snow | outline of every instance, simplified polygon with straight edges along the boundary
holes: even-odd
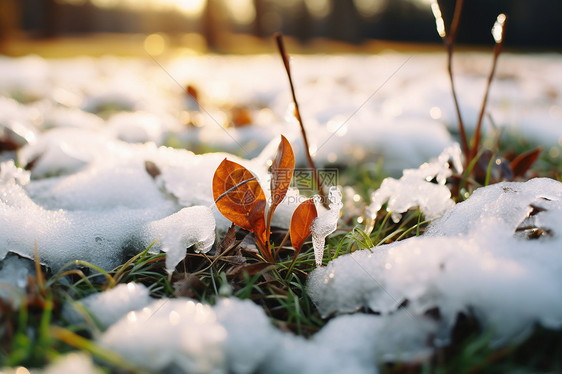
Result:
[[[120,284],[115,287],[104,292],[92,294],[75,302],[80,306],[72,305],[66,305],[65,310],[66,318],[76,323],[82,320],[81,314],[82,308],[86,308],[87,312],[93,316],[103,329],[105,329],[114,324],[123,317],[126,313],[140,309],[150,304],[152,300],[149,296],[149,290],[143,284],[130,283],[125,284]]]
[[[208,250],[214,237],[214,223],[208,207],[190,207],[184,208],[160,190],[155,182],[145,170],[144,158],[153,154],[155,160],[166,157],[166,150],[160,151],[152,145],[136,146],[118,142],[104,144],[102,135],[96,139],[96,134],[75,129],[66,129],[72,134],[64,133],[65,129],[56,129],[60,136],[49,138],[44,147],[46,154],[53,149],[60,150],[67,139],[65,135],[76,135],[74,131],[79,131],[82,141],[69,142],[69,152],[81,152],[85,163],[70,166],[65,160],[74,158],[56,154],[53,163],[36,164],[41,172],[37,175],[31,172],[32,180],[23,186],[16,184],[27,173],[7,163],[2,164],[2,174],[4,182],[0,187],[2,195],[0,214],[2,237],[7,239],[0,248],[2,258],[8,250],[32,259],[34,242],[37,241],[41,259],[55,270],[76,259],[88,261],[107,269],[119,265],[128,251],[140,252],[156,239],[164,239],[164,246],[178,256],[180,252],[178,245],[203,243],[201,250]],[[107,151],[103,155],[96,155],[94,149],[102,143]],[[196,215],[202,226],[197,233],[190,231],[197,221]],[[33,154],[34,149],[27,148],[21,151],[24,156],[28,153]],[[58,177],[44,178],[44,174],[52,174],[56,169]],[[210,190],[210,178],[204,185]],[[175,264],[168,260],[171,269]],[[182,223],[180,218],[189,219]]]
[[[379,189],[372,193],[371,202],[367,210],[373,220],[384,203],[387,202],[387,211],[391,213],[391,218],[395,223],[399,221],[404,213],[410,209],[418,207],[427,219],[431,220],[441,216],[455,205],[451,197],[450,190],[445,184],[447,178],[453,174],[453,167],[457,174],[462,174],[463,167],[461,159],[462,155],[459,144],[455,143],[444,150],[437,159],[423,164],[417,169],[404,169],[403,176],[398,180],[391,178],[385,178]],[[435,179],[436,183],[431,182]]]
[[[323,268],[317,269],[310,274],[308,282],[309,294],[323,315],[352,312],[365,308],[385,314],[391,313],[407,300],[409,311],[416,317],[435,307],[440,308],[441,326],[438,342],[446,342],[458,312],[473,313],[486,328],[493,332],[494,344],[500,344],[525,337],[537,322],[548,328],[562,328],[562,302],[559,297],[562,271],[561,237],[558,231],[562,217],[562,183],[549,179],[537,178],[524,183],[501,183],[478,189],[467,201],[458,204],[441,218],[432,222],[425,235],[339,257]],[[532,239],[533,227],[545,233],[537,239]]]
[[[174,272],[176,266],[186,255],[186,248],[194,247],[194,251],[205,253],[209,251],[215,242],[215,220],[212,212],[210,208],[205,206],[192,206],[194,207],[184,208],[178,212],[173,214],[158,221],[151,222],[148,226],[147,238],[164,238],[152,247],[150,251],[153,253],[159,249],[166,253],[166,269],[170,274]]]
[[[427,335],[435,330],[435,324],[427,319],[414,320],[406,313],[397,313],[392,316],[354,315],[336,317],[309,340],[280,331],[272,326],[262,309],[251,302],[230,298],[220,300],[214,308],[188,299],[159,300],[138,311],[130,312],[101,336],[98,341],[104,347],[112,350],[144,369],[159,371],[174,368],[180,372],[231,373],[282,373],[291,372],[324,373],[352,372],[357,373],[377,373],[376,365],[379,361],[392,359],[398,361],[425,358],[431,351],[427,343]]]
[[[149,370],[161,372],[176,367],[180,372],[189,373],[212,373],[224,365],[224,356],[221,348],[226,337],[226,331],[217,320],[216,315],[210,306],[183,299],[163,299],[154,302],[141,310],[130,312],[118,322],[110,327],[99,339],[99,344],[125,357],[134,364]]]
[[[100,369],[95,367],[91,356],[85,353],[80,353],[72,352],[74,353],[69,353],[56,359],[53,363],[49,365],[43,370],[37,371],[33,369],[33,373],[50,374],[72,373],[93,374],[100,374],[104,372]],[[17,371],[16,374],[20,374]]]
[[[14,368],[2,368],[2,373],[5,374],[65,374],[70,373],[93,374],[102,374],[104,371],[94,366],[92,358],[88,353],[82,352],[79,353],[73,352],[56,357],[53,362],[42,369],[35,369],[29,370],[23,366],[19,366]]]
[[[249,301],[221,298],[214,307],[185,299],[151,299],[145,286],[128,284],[79,300],[107,329],[97,342],[149,371],[279,373],[296,371],[377,373],[377,365],[386,360],[415,360],[430,355],[432,345],[446,344],[458,312],[471,313],[492,333],[495,345],[525,338],[536,322],[551,329],[562,327],[561,274],[562,189],[559,182],[538,178],[525,183],[502,183],[476,190],[467,201],[454,206],[444,182],[453,170],[462,172],[460,152],[450,133],[458,130],[443,54],[404,54],[390,52],[372,56],[293,56],[292,71],[313,157],[318,165],[352,167],[360,163],[375,164],[379,159],[390,176],[373,195],[369,206],[371,218],[386,203],[395,221],[409,209],[419,207],[426,218],[434,220],[423,236],[344,255],[309,274],[308,292],[322,314],[333,319],[309,340],[283,332],[272,325],[262,308]],[[110,270],[157,240],[151,250],[166,252],[166,270],[171,273],[189,248],[206,253],[230,224],[213,206],[211,182],[215,169],[225,157],[250,169],[269,195],[268,166],[274,157],[281,133],[294,145],[297,166],[308,167],[298,124],[294,117],[288,85],[279,56],[204,56],[162,61],[164,69],[150,61],[110,57],[51,60],[31,56],[19,58],[0,57],[0,71],[7,72],[0,81],[0,144],[14,144],[18,149],[0,153],[0,277],[2,297],[17,301],[34,271],[31,260],[36,242],[41,261],[55,272],[79,259]],[[560,55],[501,55],[487,110],[499,129],[544,146],[551,160],[559,162],[561,140],[562,90]],[[492,57],[488,54],[464,53],[455,55],[456,85],[466,128],[474,129]],[[330,190],[332,207],[319,216],[312,229],[317,264],[323,251],[325,237],[335,230],[341,208],[341,194],[336,186]],[[273,216],[273,225],[286,228],[302,195],[292,188]],[[54,366],[52,371],[92,372],[90,357],[68,355],[61,363],[72,370]],[[243,127],[231,126],[231,112],[234,107],[247,109],[253,123]],[[197,87],[200,99],[196,106],[178,85]],[[441,312],[438,321],[429,321],[423,314],[434,307]],[[355,192],[344,185],[344,195],[355,202]],[[148,174],[146,164],[155,165],[155,174]],[[490,132],[490,121],[485,118],[483,131]]]
[[[317,266],[321,266],[324,250],[326,237],[332,233],[337,229],[337,223],[340,216],[340,211],[343,205],[342,202],[342,194],[337,187],[333,186],[329,190],[328,198],[329,204],[329,210],[323,212],[316,218],[313,221],[310,228],[314,250],[315,260]],[[319,210],[323,201],[319,195],[314,195],[314,202]]]

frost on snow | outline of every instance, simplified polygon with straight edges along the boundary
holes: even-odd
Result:
[[[322,259],[324,251],[325,241],[326,237],[332,233],[337,229],[337,224],[342,206],[342,195],[338,187],[332,186],[329,190],[328,201],[329,199],[329,210],[323,212],[316,218],[314,220],[311,226],[311,231],[316,265],[319,266],[322,264]],[[321,205],[321,199],[319,195],[314,195],[314,201],[318,210]]]
[[[317,269],[309,275],[309,294],[323,315],[352,312],[364,308],[383,313],[393,312],[407,300],[409,312],[418,317],[430,309],[438,307],[441,318],[441,331],[439,335],[445,342],[458,312],[473,313],[485,327],[493,332],[496,344],[524,337],[537,322],[548,328],[562,328],[562,301],[559,296],[562,291],[562,231],[562,184],[551,179],[537,178],[524,183],[501,183],[478,189],[464,202],[458,204],[440,219],[432,222],[425,235],[339,257],[326,267]]]
[[[455,143],[444,150],[436,160],[423,164],[417,169],[407,169],[403,171],[403,176],[398,180],[391,178],[385,178],[379,189],[374,192],[371,197],[371,203],[367,209],[373,220],[384,203],[388,202],[387,211],[391,212],[391,217],[394,222],[398,222],[405,211],[418,206],[427,219],[434,219],[443,215],[446,211],[454,206],[449,190],[445,185],[447,178],[452,175],[451,162],[457,173],[462,173],[461,151],[459,144]]]

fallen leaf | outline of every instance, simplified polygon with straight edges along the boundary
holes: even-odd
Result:
[[[515,178],[519,177],[523,177],[524,175],[536,161],[538,157],[542,150],[542,147],[539,147],[521,154],[514,159],[511,163],[510,166],[513,173],[513,177]]]
[[[193,85],[189,84],[186,87],[186,91],[187,95],[194,99],[196,101],[198,101],[199,97],[198,89]]]
[[[229,228],[225,236],[221,242],[217,247],[216,251],[215,256],[219,256],[236,243],[236,237],[235,226],[233,223]]]
[[[192,298],[196,296],[205,289],[206,285],[200,280],[200,278],[192,274],[187,273],[179,280],[173,283],[174,293],[176,297],[188,297]]]
[[[145,169],[150,176],[154,179],[160,175],[161,173],[160,169],[158,167],[154,162],[148,160],[146,161],[145,162]]]
[[[251,276],[255,275],[259,273],[267,271],[275,268],[274,265],[268,263],[262,262],[250,264],[235,266],[230,269],[226,272],[227,277],[231,278],[234,277],[239,276],[245,273]]]
[[[231,110],[231,121],[235,128],[236,127],[241,127],[246,126],[252,124],[252,118],[250,112],[247,108],[234,106]]]

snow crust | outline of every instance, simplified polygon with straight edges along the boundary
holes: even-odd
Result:
[[[35,240],[37,241],[41,260],[56,270],[73,260],[89,261],[106,269],[119,265],[129,252],[139,252],[158,239],[163,239],[154,249],[162,249],[171,254],[166,264],[170,270],[182,259],[186,248],[192,245],[203,251],[209,250],[214,240],[215,222],[209,206],[212,201],[210,179],[201,181],[194,191],[206,190],[207,200],[192,199],[179,202],[163,191],[145,169],[144,160],[151,159],[165,163],[177,153],[182,159],[201,158],[186,151],[174,151],[149,145],[130,145],[117,141],[108,141],[104,136],[88,130],[66,129],[59,128],[57,136],[45,137],[21,151],[22,158],[39,153],[40,158],[31,172],[31,182],[28,173],[8,162],[1,164],[0,171],[2,177],[0,207],[0,235],[5,239],[0,245],[0,259],[9,251],[32,259]],[[190,172],[197,174],[199,169],[195,165]],[[105,152],[98,154],[101,143]],[[208,206],[191,206],[203,203]],[[73,140],[76,135],[82,140]],[[50,174],[59,175],[47,178]]]
[[[398,180],[391,178],[385,178],[379,189],[371,194],[371,203],[366,210],[373,220],[384,203],[387,202],[387,211],[391,212],[391,217],[394,222],[398,222],[404,213],[410,209],[418,207],[427,219],[431,220],[441,216],[456,204],[451,199],[450,189],[445,185],[447,178],[453,174],[453,167],[457,174],[461,174],[463,170],[461,158],[462,154],[459,144],[455,144],[448,147],[440,154],[438,158],[422,165],[417,169],[407,169],[403,171],[403,176]]]
[[[445,342],[458,312],[473,313],[487,330],[492,331],[497,344],[525,337],[537,322],[548,328],[562,328],[562,301],[556,295],[560,295],[562,262],[560,225],[562,218],[562,183],[550,179],[538,178],[524,183],[501,183],[477,189],[467,201],[458,204],[441,218],[431,223],[425,235],[339,257],[323,268],[318,268],[310,274],[308,282],[309,294],[323,315],[354,312],[364,308],[385,314],[393,312],[407,300],[407,310],[417,317],[435,307],[439,308],[441,328],[438,341]],[[545,233],[536,239],[532,239],[538,232]]]

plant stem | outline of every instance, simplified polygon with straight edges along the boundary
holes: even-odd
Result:
[[[463,0],[457,0],[455,6],[455,10],[449,34],[443,38],[447,51],[448,57],[448,64],[447,68],[450,80],[451,88],[458,120],[461,143],[463,153],[465,156],[465,167],[470,162],[469,157],[469,153],[470,151],[467,139],[466,132],[462,118],[459,104],[456,92],[454,81],[452,63],[453,51],[461,15],[462,11]]]
[[[288,78],[292,97],[295,108],[295,115],[299,123],[304,143],[305,153],[309,164],[312,170],[314,180],[319,194],[322,198],[323,203],[325,207],[328,207],[328,201],[323,191],[323,187],[313,160],[310,154],[309,145],[306,133],[295,92],[294,86],[290,69],[290,65],[289,58],[284,45],[282,33],[276,33],[274,37],[276,41],[279,52],[282,58],[283,62]]]
[[[284,245],[285,245],[288,240],[290,235],[290,231],[287,231],[287,232],[283,239],[281,243],[277,248],[277,251],[275,251],[274,252],[273,257],[275,258],[278,250],[281,250]]]
[[[503,37],[500,41],[495,44],[493,61],[492,68],[489,75],[485,92],[475,132],[472,147],[470,153],[470,159],[472,159],[477,153],[480,140],[481,127],[483,119],[491,85],[494,77],[498,59],[503,43]]]

